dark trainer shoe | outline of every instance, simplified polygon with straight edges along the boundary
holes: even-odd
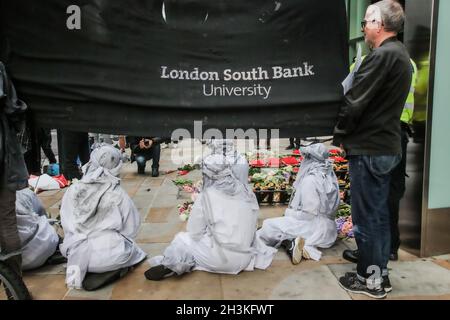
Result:
[[[390,282],[389,276],[383,276],[383,278],[382,287],[383,287],[385,292],[388,293],[392,291],[393,290],[392,286]]]
[[[157,168],[152,168],[152,177],[158,177],[159,175],[159,169]]]
[[[343,254],[343,258],[348,261],[355,263],[359,262],[358,261],[358,250],[344,250]]]
[[[158,265],[158,266],[151,267],[150,269],[145,272],[145,276],[148,280],[159,281],[165,278],[175,275],[175,274],[176,273],[162,265]]]
[[[369,289],[366,284],[362,282],[358,279],[356,275],[348,273],[339,279],[339,283],[342,288],[347,291],[356,294],[363,294],[372,298],[377,299],[383,299],[388,295],[383,288],[375,289]]]
[[[297,239],[291,240],[287,240],[283,241],[282,245],[286,248],[288,254],[291,259],[292,263],[295,265],[299,264],[301,262],[303,255],[303,249],[305,244],[305,240],[300,237],[295,238]]]
[[[398,259],[398,253],[391,253],[389,257],[389,260],[393,261],[397,261]]]

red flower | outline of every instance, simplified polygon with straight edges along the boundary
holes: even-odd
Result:
[[[251,160],[253,161],[249,161],[251,162],[249,163],[251,167],[264,167],[266,165],[264,161],[262,160]]]
[[[299,159],[298,161],[295,157],[283,157],[285,158],[281,158],[281,161],[286,165],[297,165],[299,163]]]
[[[268,165],[271,167],[279,167],[280,165],[280,159],[278,158],[269,158],[268,161]]]

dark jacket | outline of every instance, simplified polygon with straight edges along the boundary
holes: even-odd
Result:
[[[5,66],[0,61],[0,188],[7,188],[12,191],[23,189],[28,186],[28,174],[24,160],[20,143],[17,138],[17,133],[25,126],[25,112],[27,108],[26,104],[22,101],[18,99],[15,89],[6,72]]]
[[[412,68],[409,55],[403,44],[393,37],[384,41],[379,48],[374,49],[364,60],[360,68],[356,73],[352,87],[346,95],[338,116],[338,122],[335,128],[335,139],[334,144],[338,145],[342,143],[348,155],[394,155],[401,154],[401,140],[400,117],[410,89],[412,73]]]

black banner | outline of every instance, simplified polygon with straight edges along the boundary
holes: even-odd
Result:
[[[334,125],[342,94],[341,83],[348,71],[347,28],[345,2],[341,0],[312,1],[308,0],[106,0],[3,0],[1,17],[7,52],[6,64],[22,98],[27,101],[39,125],[95,132],[134,134],[169,135],[176,127],[192,130],[195,120],[202,121],[203,127],[223,129],[230,128],[277,128],[282,130],[282,135],[309,136],[330,134]]]

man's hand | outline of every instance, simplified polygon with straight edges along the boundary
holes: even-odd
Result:
[[[140,140],[139,145],[140,149],[150,149],[152,147],[153,141],[149,139],[141,139],[141,142]]]

